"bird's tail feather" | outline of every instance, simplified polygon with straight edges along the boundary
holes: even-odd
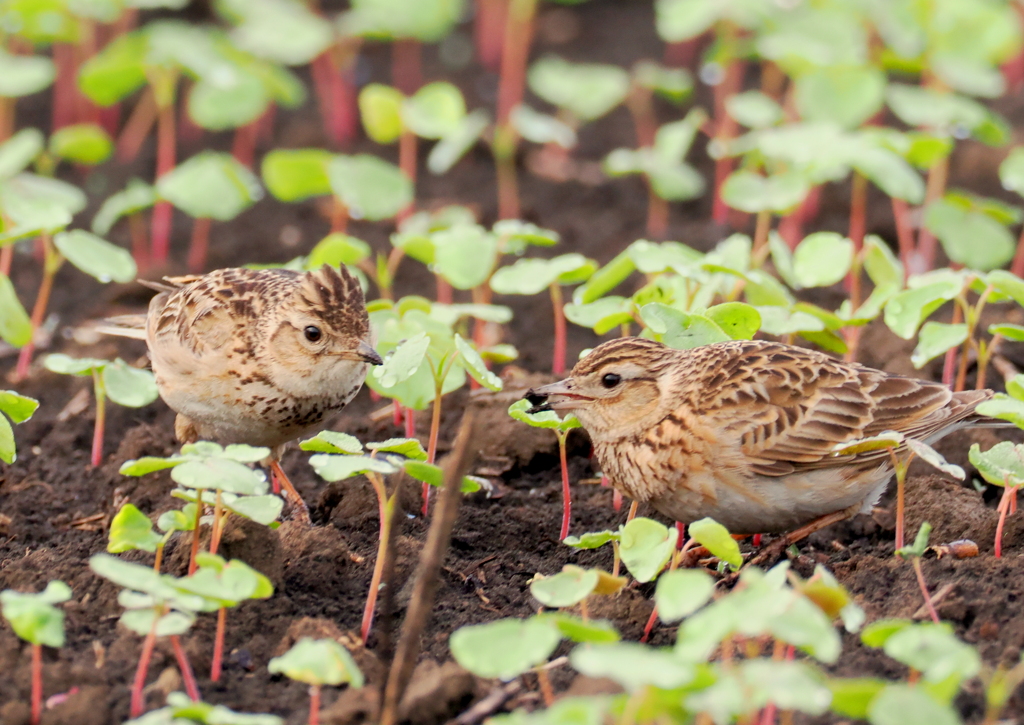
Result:
[[[146,340],[146,315],[138,314],[136,315],[125,315],[108,318],[100,321],[95,327],[96,331],[104,334]]]

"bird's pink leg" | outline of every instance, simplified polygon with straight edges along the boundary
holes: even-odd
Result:
[[[271,473],[275,492],[279,492],[282,486],[285,492],[285,497],[291,504],[294,510],[297,519],[311,526],[311,520],[308,507],[291,482],[281,467],[279,460],[273,459],[270,462]]]

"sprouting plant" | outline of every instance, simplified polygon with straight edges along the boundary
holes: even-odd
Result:
[[[19,394],[13,391],[0,391],[0,461],[9,464],[14,462],[16,458],[16,448],[12,424],[22,423],[30,419],[37,409],[39,404],[36,400]]]
[[[166,637],[170,639],[186,690],[191,700],[198,701],[200,696],[193,672],[179,638],[190,629],[196,618],[196,613],[204,610],[206,603],[203,598],[186,592],[177,586],[179,579],[142,565],[126,562],[108,554],[101,553],[90,557],[89,566],[94,573],[123,588],[118,597],[118,603],[126,609],[118,622],[144,639],[132,687],[130,713],[132,717],[138,717],[145,709],[144,693],[145,681],[157,637]]]
[[[107,549],[108,553],[120,553],[131,550],[140,550],[155,554],[153,570],[160,574],[164,549],[171,537],[178,531],[192,531],[195,525],[195,503],[188,504],[181,510],[166,511],[158,518],[157,527],[164,532],[163,536],[154,531],[152,521],[132,503],[125,503],[111,521]]]
[[[511,417],[533,427],[547,428],[552,429],[558,439],[563,501],[563,514],[559,540],[563,540],[568,536],[570,523],[572,506],[569,479],[566,444],[569,431],[581,425],[575,415],[569,414],[563,420],[555,411],[531,412],[531,405],[526,399],[515,402],[507,411]]]
[[[281,201],[296,202],[313,197],[332,196],[331,232],[345,232],[349,218],[377,221],[396,216],[412,202],[414,197],[412,182],[395,166],[375,156],[365,154],[351,155],[335,155],[320,149],[276,150],[267,154],[262,161],[261,172],[264,183],[271,194]]]
[[[427,462],[434,463],[437,451],[442,399],[444,395],[462,386],[468,375],[483,386],[496,391],[502,388],[502,381],[488,369],[480,353],[459,333],[453,332],[452,327],[461,317],[479,312],[473,304],[462,310],[456,306],[432,305],[421,298],[405,298],[395,305],[382,305],[371,310],[371,320],[378,335],[377,348],[384,357],[384,364],[375,368],[366,381],[369,386],[380,394],[397,400],[408,410],[422,410],[432,403],[432,416],[427,448]],[[429,486],[424,483],[423,512],[426,516],[429,499]]]
[[[365,452],[363,446],[354,436],[332,431],[323,431],[313,438],[300,442],[300,448],[318,454],[311,457],[310,463],[321,478],[333,482],[363,475],[368,479],[378,499],[379,513],[379,527],[378,548],[360,630],[361,638],[365,643],[371,629],[391,534],[392,519],[398,492],[396,486],[389,494],[385,477],[403,470],[412,477],[423,482],[425,486],[441,487],[443,476],[440,468],[427,462],[428,454],[417,439],[399,438],[368,444]],[[463,493],[479,490],[480,484],[474,479],[465,476],[462,486]]]
[[[276,715],[262,714],[238,713],[222,705],[212,705],[205,702],[193,700],[180,691],[167,694],[167,705],[126,722],[125,725],[283,725],[284,720]]]
[[[928,590],[921,564],[921,559],[928,549],[928,541],[933,527],[927,522],[923,522],[915,538],[914,545],[897,548],[895,555],[905,560],[910,559],[927,608],[933,621],[938,624],[940,620]]]
[[[65,644],[64,612],[53,606],[71,599],[72,591],[63,581],[49,581],[44,591],[35,594],[6,590],[0,593],[0,604],[3,616],[10,624],[16,635],[32,645],[31,694],[31,725],[39,725],[42,714],[43,696],[42,675],[42,646],[60,648]]]
[[[364,676],[348,651],[334,640],[302,638],[297,642],[283,655],[272,658],[268,664],[268,671],[272,674],[281,673],[292,679],[309,685],[310,701],[310,709],[308,725],[317,725],[319,718],[321,687],[325,685],[336,686],[346,684],[354,688],[361,688],[364,683]]]
[[[969,452],[969,460],[988,483],[1004,488],[998,507],[999,518],[995,536],[994,551],[996,558],[1002,557],[1002,538],[1006,517],[1017,510],[1017,490],[1024,485],[1024,445],[1004,441],[983,452],[977,443],[972,445]],[[1006,409],[1010,406],[1021,407],[1021,397],[1006,396],[1003,400],[991,401],[979,405],[979,412],[1009,419],[1011,415],[1019,416],[1019,412],[1012,413]],[[1022,383],[1018,380],[1014,386],[1016,395],[1020,396]],[[1024,422],[1024,418],[1018,418],[1013,422]]]
[[[498,294],[536,295],[547,288],[550,294],[554,318],[554,331],[552,372],[557,375],[564,373],[566,368],[566,327],[562,286],[584,283],[596,269],[596,263],[577,253],[569,253],[549,259],[519,259],[515,263],[498,269],[491,278],[489,284],[492,291]]]
[[[153,402],[159,395],[153,374],[147,370],[132,367],[119,358],[113,361],[91,358],[75,358],[62,354],[51,354],[45,358],[44,365],[48,370],[61,374],[92,377],[96,411],[91,457],[91,466],[98,467],[102,462],[107,398],[120,405],[134,408],[143,407]]]
[[[94,233],[102,237],[108,235],[115,224],[122,217],[127,217],[130,242],[133,257],[138,268],[144,270],[149,266],[149,236],[142,212],[156,204],[157,196],[154,187],[136,178],[131,178],[125,188],[109,196],[103,203],[92,220],[91,229]]]
[[[172,491],[171,495],[197,505],[189,512],[195,517],[190,525],[180,522],[176,514],[174,520],[168,519],[161,528],[166,531],[190,529],[193,533],[189,569],[189,574],[195,573],[196,559],[199,549],[201,519],[206,506],[212,506],[213,510],[210,544],[210,553],[216,555],[228,516],[233,513],[265,525],[273,525],[283,509],[283,501],[279,496],[269,493],[265,476],[246,465],[265,460],[270,454],[269,449],[236,444],[223,447],[212,442],[201,441],[182,446],[180,453],[166,458],[150,457],[126,461],[119,470],[122,475],[141,476],[171,467],[171,479],[180,486]]]
[[[417,176],[416,137],[438,140],[449,139],[448,145],[453,144],[455,134],[462,133],[467,116],[464,98],[458,88],[450,83],[441,81],[425,85],[408,97],[396,88],[376,83],[366,85],[359,93],[359,106],[363,125],[371,139],[380,144],[399,142],[399,166],[408,179],[415,185]],[[482,128],[477,124],[471,124],[478,134]],[[465,149],[466,143],[460,143],[461,150]]]
[[[263,190],[254,174],[229,154],[205,151],[183,162],[157,180],[156,187],[157,198],[168,201],[193,218],[193,227],[187,262],[188,269],[196,274],[205,269],[212,220],[224,222],[232,220],[262,197]]]
[[[948,463],[938,452],[922,441],[907,437],[896,431],[886,431],[878,435],[838,444],[833,448],[832,455],[838,457],[854,455],[877,451],[887,450],[889,459],[895,474],[897,484],[895,546],[897,550],[904,548],[904,521],[906,477],[911,463],[916,457],[939,471],[962,481],[965,477],[965,473],[961,467]]]
[[[213,553],[201,552],[196,557],[197,570],[188,576],[178,580],[176,586],[183,591],[203,597],[209,609],[217,610],[217,622],[210,677],[213,682],[219,682],[222,665],[227,609],[249,599],[265,599],[273,595],[274,589],[269,579],[240,560],[227,561]]]
[[[663,238],[667,230],[668,216],[668,202],[690,200],[701,196],[705,189],[704,179],[685,159],[701,125],[708,119],[703,109],[694,109],[682,120],[665,124],[658,129],[649,143],[635,150],[623,148],[614,150],[607,155],[604,161],[604,169],[609,176],[640,174],[644,176],[648,187],[649,197],[647,224],[647,233],[656,238]]]

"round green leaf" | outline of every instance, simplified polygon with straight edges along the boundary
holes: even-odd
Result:
[[[25,128],[10,137],[0,145],[0,181],[13,177],[25,169],[37,158],[44,148],[44,139],[42,133],[36,128]]]
[[[723,183],[721,191],[722,197],[729,206],[742,211],[753,213],[764,211],[783,212],[795,206],[804,199],[809,190],[808,184],[800,175],[793,173],[782,173],[766,177],[748,170],[740,170],[732,173]]]
[[[549,56],[535,62],[529,69],[528,78],[530,89],[538,96],[554,105],[567,110],[582,122],[592,121],[605,115],[624,100],[629,89],[630,81],[628,73],[617,66],[601,64],[581,63],[571,63],[557,57]]]
[[[135,31],[116,38],[83,64],[79,70],[78,83],[83,93],[100,106],[109,106],[121,100],[147,83],[145,60],[148,50],[148,40],[144,31]]]
[[[302,441],[299,446],[302,450],[315,452],[326,453],[361,454],[363,450],[363,446],[357,438],[348,434],[332,431],[322,431],[313,438]]]
[[[32,335],[32,328],[29,316],[20,302],[12,283],[6,275],[0,273],[0,338],[16,347],[21,347],[28,343]]]
[[[538,574],[530,583],[530,589],[532,596],[544,606],[554,608],[560,608],[573,606],[588,597],[598,585],[599,575],[596,570],[567,565],[560,573],[546,577]]]
[[[843,127],[851,129],[859,127],[862,123],[873,116],[883,107],[886,82],[884,72],[872,66],[821,66],[797,77],[794,84],[796,106],[802,118],[812,121],[834,122]]]
[[[693,680],[695,674],[693,666],[678,659],[670,652],[632,642],[623,642],[612,644],[597,644],[577,648],[570,654],[570,663],[579,673],[592,677],[613,679],[630,693],[649,686],[670,690],[681,687]]]
[[[461,224],[435,233],[431,236],[435,249],[435,259],[434,266],[437,272],[455,288],[460,290],[471,289],[484,283],[489,277],[497,258],[497,239],[495,235],[478,225]]]
[[[456,332],[455,337],[455,346],[460,356],[459,361],[472,378],[487,389],[497,392],[503,388],[503,384],[500,378],[488,369],[484,361],[474,347]]]
[[[270,101],[267,90],[259,78],[248,72],[236,67],[218,74],[200,77],[190,91],[187,102],[188,114],[192,121],[202,128],[213,130],[233,129],[253,122],[265,112]]]
[[[742,556],[737,543],[725,527],[710,518],[704,518],[689,525],[688,532],[691,537],[707,549],[715,556],[729,564],[734,570],[738,570],[742,565]]]
[[[374,458],[367,456],[318,454],[310,457],[310,464],[320,477],[328,481],[337,481],[363,474],[369,471],[387,475],[397,472],[398,468],[385,460]]]
[[[665,566],[675,549],[678,533],[675,528],[669,528],[659,522],[642,517],[636,517],[620,529],[620,544],[619,549],[622,562],[638,582],[645,582],[653,580]]]
[[[194,218],[207,218],[222,221],[230,221],[262,197],[263,191],[256,177],[230,154],[204,151],[189,159],[158,179],[156,187],[158,194]]]
[[[171,472],[171,479],[185,487],[195,489],[214,489],[241,494],[262,494],[266,489],[266,483],[258,473],[242,463],[222,458],[206,458],[204,459],[190,459],[174,467]]]
[[[52,83],[56,75],[56,69],[52,60],[46,56],[26,55],[12,55],[0,49],[0,97],[18,97],[33,94],[45,89]]]
[[[31,418],[39,406],[38,401],[29,397],[20,395],[13,391],[4,391],[0,390],[0,411],[8,417],[15,423],[21,423]]]
[[[353,156],[336,156],[328,167],[328,176],[332,192],[345,204],[352,218],[377,221],[393,217],[412,203],[414,193],[412,183],[396,166],[374,156],[362,154]]]
[[[451,83],[440,81],[425,85],[401,105],[400,114],[405,126],[418,136],[433,139],[439,139],[455,132],[466,113],[465,101],[459,89]]]
[[[399,139],[403,129],[402,116],[402,105],[406,97],[395,88],[377,83],[369,83],[361,90],[358,97],[358,104],[364,129],[369,137],[378,144],[389,144]]]
[[[112,195],[105,200],[93,219],[91,227],[94,233],[102,236],[108,234],[113,225],[123,216],[134,214],[153,205],[157,198],[155,189],[150,185],[134,177],[128,183],[124,189]]]
[[[119,358],[113,362],[103,367],[102,376],[107,395],[116,403],[123,406],[136,408],[145,406],[153,402],[159,395],[154,376],[150,371],[129,366]]]
[[[421,366],[426,358],[427,352],[430,345],[430,339],[426,332],[419,332],[401,343],[394,350],[385,360],[383,365],[378,366],[373,369],[373,377],[381,382],[384,387],[389,388],[410,378]]]
[[[911,357],[911,361],[916,369],[922,368],[926,363],[953,348],[960,346],[967,339],[968,331],[968,324],[950,324],[927,321],[922,327],[918,336],[918,343]]]
[[[749,128],[758,129],[774,125],[782,120],[784,116],[782,108],[773,99],[761,92],[753,90],[731,95],[726,100],[726,110],[730,116],[740,124]]]
[[[854,250],[852,241],[835,232],[816,232],[805,237],[793,252],[793,276],[801,287],[820,287],[833,285],[844,278],[848,272],[852,263]]]
[[[129,252],[85,230],[77,229],[58,233],[54,238],[54,244],[61,254],[77,268],[104,283],[112,281],[122,283],[133,281],[137,274],[135,261]]]
[[[1024,146],[1018,146],[1011,150],[999,167],[999,177],[1003,187],[1008,190],[1013,191],[1020,195],[1024,196]]]
[[[900,684],[886,686],[873,699],[868,709],[868,719],[871,725],[960,725],[961,720],[949,705],[943,704],[935,700],[923,688]]]
[[[714,590],[715,583],[712,577],[702,570],[674,570],[665,573],[658,579],[654,597],[660,619],[665,622],[675,622],[695,612],[710,600]]]
[[[328,166],[334,157],[331,153],[318,149],[283,150],[277,149],[271,151],[264,157],[261,168],[262,178],[271,194],[282,201],[291,202],[301,201],[314,196],[323,196],[331,194],[331,186],[327,171]]]
[[[291,679],[312,685],[339,685],[347,682],[353,688],[363,687],[364,677],[348,650],[333,640],[324,639],[316,641],[303,636],[286,654],[271,659],[268,664],[268,670],[271,674],[282,673]]]
[[[133,504],[125,503],[111,521],[107,549],[111,553],[120,553],[132,550],[141,550],[153,553],[163,538],[153,530],[153,525],[149,518]]]
[[[655,18],[657,33],[667,43],[677,43],[697,37],[709,29],[723,13],[723,6],[715,0],[655,0]]]
[[[1024,486],[1024,446],[1008,441],[1003,441],[982,453],[978,444],[973,444],[969,451],[969,460],[988,483],[998,486],[1004,486],[1008,485],[1014,487]]]
[[[558,629],[549,622],[534,618],[526,620],[503,619],[485,624],[462,627],[451,635],[449,645],[452,655],[460,665],[478,677],[511,679],[546,661],[562,638]]]
[[[63,127],[57,131],[50,137],[49,152],[56,156],[82,165],[97,165],[108,159],[113,150],[113,141],[103,128],[95,124],[83,123]]]
[[[928,206],[925,216],[925,225],[941,242],[950,259],[973,269],[984,271],[999,268],[1011,260],[1014,254],[1016,240],[1005,226],[984,212],[970,209],[941,198]]]

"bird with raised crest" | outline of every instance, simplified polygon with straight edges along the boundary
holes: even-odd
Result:
[[[302,518],[308,519],[308,510],[279,464],[286,443],[319,430],[353,398],[363,384],[369,365],[382,364],[374,347],[363,294],[358,281],[344,268],[327,266],[305,273],[282,269],[227,268],[201,275],[165,278],[162,283],[142,283],[158,291],[149,303],[148,314],[116,317],[100,328],[103,332],[146,340],[160,396],[176,412],[175,433],[182,443],[204,440],[269,447],[273,452],[268,460],[276,488],[282,484]]]
[[[853,363],[843,362],[816,351],[769,341],[735,340],[680,351],[643,338],[621,338],[601,344],[581,359],[566,379],[528,391],[533,411],[573,412],[591,437],[596,457],[612,485],[637,501],[650,503],[658,512],[686,524],[709,516],[736,534],[787,533],[790,543],[828,524],[872,509],[894,474],[888,449],[878,449],[847,455],[836,454],[837,445],[892,431],[929,444],[958,429],[977,424],[1004,425],[975,412],[977,405],[993,396],[990,390],[953,392],[944,384],[894,375]]]

